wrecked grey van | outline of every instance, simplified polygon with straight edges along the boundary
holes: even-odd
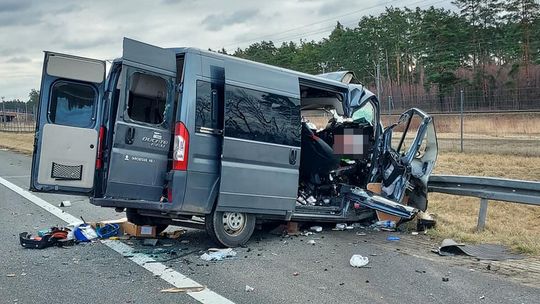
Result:
[[[427,208],[427,180],[434,166],[437,154],[437,142],[432,118],[421,110],[412,109],[402,114],[398,122],[385,128],[381,124],[379,103],[376,96],[354,81],[352,73],[340,72],[315,76],[193,48],[165,49],[124,38],[122,58],[114,60],[106,77],[106,62],[51,52],[45,52],[31,176],[31,190],[45,192],[86,193],[94,205],[125,211],[129,220],[137,224],[151,224],[163,229],[170,224],[205,228],[212,239],[221,245],[235,246],[248,242],[257,222],[271,220],[302,221],[353,222],[373,216],[375,210],[406,219]],[[318,125],[309,116],[317,111],[329,118]],[[380,191],[367,191],[369,184],[380,184]]]

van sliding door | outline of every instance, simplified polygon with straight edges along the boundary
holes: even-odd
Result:
[[[216,210],[283,215],[293,211],[298,189],[300,154],[300,95],[298,78],[294,75],[250,63],[234,61],[225,61],[225,90],[224,133],[219,200]]]

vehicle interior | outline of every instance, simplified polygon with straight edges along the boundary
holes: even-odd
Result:
[[[339,196],[340,186],[344,184],[361,187],[365,187],[369,177],[370,162],[375,142],[373,106],[369,103],[351,118],[345,116],[342,103],[345,97],[345,93],[339,91],[314,87],[301,84],[301,111],[302,119],[301,142],[301,153],[299,191],[296,206],[297,211],[305,210],[306,211],[325,210],[335,214],[341,213],[343,201]]]

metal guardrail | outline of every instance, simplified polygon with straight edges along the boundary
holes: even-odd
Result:
[[[487,214],[488,200],[503,201],[540,206],[540,182],[518,180],[488,177],[467,176],[447,175],[433,175],[429,177],[428,187],[428,191],[455,195],[476,197],[480,198],[480,207],[477,228],[478,232],[484,229]]]

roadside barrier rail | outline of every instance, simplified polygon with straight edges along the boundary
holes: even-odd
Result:
[[[488,204],[488,200],[501,201],[540,206],[540,182],[488,177],[450,175],[433,175],[429,177],[428,188],[428,192],[442,193],[461,196],[468,196],[480,198],[480,207],[477,227],[477,231],[482,231],[485,227]]]

